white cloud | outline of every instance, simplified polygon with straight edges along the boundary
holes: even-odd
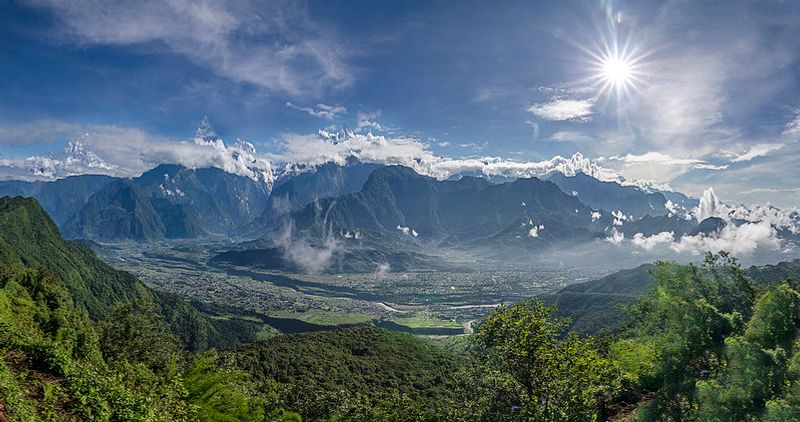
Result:
[[[646,237],[641,233],[636,233],[631,240],[634,245],[649,251],[658,246],[669,245],[674,241],[674,234],[671,232],[663,232],[647,237]]]
[[[616,173],[600,166],[578,153],[568,158],[556,156],[548,160],[533,162],[512,161],[498,157],[464,158],[454,158],[435,155],[424,142],[413,138],[388,138],[384,136],[369,133],[365,134],[355,134],[343,140],[335,140],[325,136],[311,135],[285,134],[281,140],[281,153],[267,155],[274,161],[292,163],[303,163],[314,167],[329,162],[344,165],[349,157],[354,157],[363,162],[407,166],[421,174],[440,179],[444,179],[460,173],[477,173],[490,176],[527,177],[542,176],[557,170],[571,177],[579,172],[604,180],[622,181]]]
[[[694,165],[694,169],[705,170],[715,170],[713,171],[723,170],[727,169],[730,166],[726,165],[719,165],[703,163],[702,163]]]
[[[329,105],[322,103],[317,104],[315,108],[298,106],[290,102],[286,102],[286,106],[296,110],[304,112],[314,117],[330,120],[338,119],[342,115],[347,113],[347,109],[345,107],[337,105]]]
[[[605,238],[605,242],[606,241],[615,245],[620,246],[624,241],[624,237],[625,239],[624,233],[619,232],[616,228],[612,228],[611,235]]]
[[[713,188],[710,187],[706,190],[705,190],[699,201],[699,204],[694,213],[698,223],[710,217],[722,217],[726,215],[726,209],[715,193]]]
[[[708,252],[714,252],[727,251],[739,256],[751,254],[759,250],[780,250],[781,242],[776,231],[767,221],[755,223],[745,223],[740,225],[728,224],[718,233],[712,235],[700,234],[693,236],[685,235],[676,240],[672,232],[663,232],[648,237],[638,233],[632,238],[631,243],[635,246],[649,251],[659,247],[668,248],[677,253],[688,253],[692,255],[698,255]]]
[[[418,237],[418,233],[416,230],[406,226],[402,226],[398,225],[396,229],[406,235],[410,235],[414,237]]]
[[[623,156],[616,156],[608,157],[609,160],[615,160],[622,161],[627,164],[653,164],[676,165],[688,165],[702,163],[702,160],[687,158],[675,158],[666,153],[658,152],[649,152],[642,154],[627,154]]]
[[[160,164],[167,163],[180,164],[190,168],[216,167],[231,173],[263,181],[270,185],[274,179],[271,163],[257,154],[253,144],[239,140],[231,147],[217,137],[209,127],[199,129],[193,141],[177,141],[148,133],[142,129],[109,125],[94,125],[84,128],[88,131],[74,141],[69,143],[64,151],[47,156],[33,156],[24,158],[0,160],[0,171],[18,179],[55,179],[80,174],[103,174],[126,177],[136,176]]]
[[[528,111],[540,118],[553,121],[588,121],[593,113],[592,107],[594,103],[593,99],[578,100],[566,99],[555,99],[549,102],[535,104],[528,108]]]
[[[298,95],[333,87],[345,87],[353,82],[352,72],[346,63],[347,53],[335,40],[334,34],[324,32],[321,26],[314,24],[303,7],[295,3],[245,1],[226,3],[209,0],[147,0],[135,2],[97,2],[90,0],[59,1],[55,0],[29,0],[30,5],[50,11],[60,25],[56,35],[59,42],[72,41],[80,45],[125,45],[164,48],[233,81],[249,83],[270,90]]]
[[[731,160],[733,163],[749,161],[757,157],[768,155],[770,153],[781,149],[785,146],[782,144],[762,144],[764,143],[751,146],[745,153],[740,155],[736,157]]]
[[[376,120],[380,115],[380,111],[375,112],[359,112],[357,115],[356,131],[362,131],[365,129],[370,130],[383,131],[388,130]]]

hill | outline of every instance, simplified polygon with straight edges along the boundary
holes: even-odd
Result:
[[[612,332],[620,330],[631,318],[621,309],[620,305],[631,305],[651,288],[656,279],[651,272],[657,267],[653,264],[644,264],[635,268],[616,272],[602,278],[568,286],[551,296],[543,297],[545,301],[557,305],[559,315],[572,318],[572,329],[579,333],[593,335],[603,332]],[[785,280],[800,280],[800,259],[768,265],[752,266],[746,269],[746,275],[757,285],[762,286],[773,285]]]
[[[171,296],[153,291],[131,274],[117,270],[101,261],[88,247],[65,240],[52,220],[33,198],[3,197],[0,201],[0,272],[14,273],[25,268],[47,268],[63,281],[77,307],[85,310],[93,320],[110,320],[116,304],[139,301],[153,304],[165,318],[173,332],[182,339],[187,348],[194,350],[201,350],[211,347],[226,347],[238,342],[238,333],[217,330],[211,320],[186,303]]]
[[[360,397],[390,397],[411,399],[418,408],[434,407],[453,397],[456,386],[454,374],[463,363],[461,359],[423,340],[408,334],[392,332],[372,327],[358,327],[337,330],[279,336],[265,342],[248,345],[232,353],[238,367],[252,374],[257,380],[277,382],[281,386],[279,404],[294,409],[310,420],[320,420],[335,415],[337,409],[345,408]]]

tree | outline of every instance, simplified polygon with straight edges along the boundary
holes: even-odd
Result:
[[[726,337],[741,333],[752,310],[755,294],[753,285],[735,259],[723,252],[717,255],[707,254],[701,266],[660,262],[653,272],[656,282],[649,292],[630,309],[636,325],[626,347],[611,347],[612,351],[638,350],[640,359],[624,358],[618,354],[611,356],[623,363],[622,367],[638,380],[642,390],[648,391],[657,390],[657,395],[642,412],[643,418],[684,420],[697,409],[694,400],[697,380],[707,378],[716,373],[722,362]],[[653,360],[654,365],[625,365],[624,362],[635,362],[643,360]]]
[[[570,420],[595,420],[598,415],[602,398],[612,393],[617,386],[617,373],[613,364],[594,349],[591,340],[582,340],[572,333],[563,336],[569,321],[553,317],[554,308],[546,306],[536,300],[510,306],[501,306],[485,319],[474,338],[475,354],[484,367],[491,384],[500,383],[506,392],[518,392],[514,398],[504,398],[506,408],[498,409],[488,402],[486,407],[497,413],[495,419],[521,419],[541,421]]]

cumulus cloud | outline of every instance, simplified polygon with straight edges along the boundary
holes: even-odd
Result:
[[[554,99],[548,102],[535,104],[528,108],[528,111],[542,119],[554,121],[588,121],[593,113],[592,107],[594,103],[593,99],[574,100],[572,99]]]
[[[698,222],[702,221],[710,217],[718,217],[726,215],[725,207],[715,193],[713,188],[709,187],[703,194],[699,200],[699,204],[694,213]]]
[[[411,228],[406,226],[402,226],[398,225],[396,228],[397,230],[406,235],[410,235],[414,237],[418,237],[418,232],[415,230]]]
[[[661,245],[670,245],[674,240],[674,234],[671,232],[663,232],[647,237],[640,233],[636,233],[631,240],[634,245],[649,251]]]
[[[698,222],[710,217],[717,217],[729,222],[740,222],[759,223],[764,222],[779,230],[784,230],[796,234],[800,234],[800,208],[795,207],[783,209],[767,204],[735,205],[722,201],[715,193],[713,188],[708,188],[701,196],[698,207],[692,211]]]
[[[270,90],[296,94],[303,94],[331,87],[344,87],[352,83],[353,75],[346,61],[348,53],[336,40],[335,34],[327,33],[312,21],[307,12],[298,4],[279,1],[264,2],[246,1],[231,3],[209,0],[194,1],[186,0],[148,0],[136,2],[98,2],[90,0],[59,1],[55,0],[29,0],[30,5],[49,11],[57,19],[56,35],[59,42],[70,41],[80,45],[120,45],[164,48],[233,81],[249,83]]]
[[[781,249],[781,241],[775,229],[766,221],[754,223],[745,223],[740,225],[728,224],[719,232],[711,235],[701,233],[693,236],[684,235],[677,239],[672,232],[664,232],[649,236],[645,236],[641,233],[635,234],[630,243],[644,250],[649,251],[660,247],[669,249],[677,253],[687,253],[693,255],[698,255],[708,252],[728,251],[736,255],[748,255],[760,250],[775,251]]]
[[[316,107],[301,107],[287,101],[286,106],[293,109],[304,112],[314,117],[330,120],[333,120],[348,112],[345,107],[337,105],[329,105],[322,103],[317,104]]]

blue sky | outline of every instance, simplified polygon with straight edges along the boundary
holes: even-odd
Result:
[[[218,134],[226,140],[245,139],[273,159],[294,149],[289,143],[322,129],[344,125],[391,139],[409,137],[417,138],[429,154],[457,158],[497,157],[518,162],[537,162],[578,152],[629,179],[654,180],[697,195],[711,185],[722,198],[740,202],[768,202],[795,207],[800,201],[800,65],[800,6],[792,2],[609,2],[605,1],[523,2],[393,2],[169,1],[116,2],[35,0],[0,4],[0,161],[0,172],[10,177],[18,173],[11,169],[25,157],[57,154],[68,140],[81,139],[105,161],[133,171],[153,160],[129,164],[123,146],[143,142],[165,148],[191,138],[201,116],[208,115]],[[617,46],[629,71],[622,90],[618,84],[605,90],[602,57]]]

